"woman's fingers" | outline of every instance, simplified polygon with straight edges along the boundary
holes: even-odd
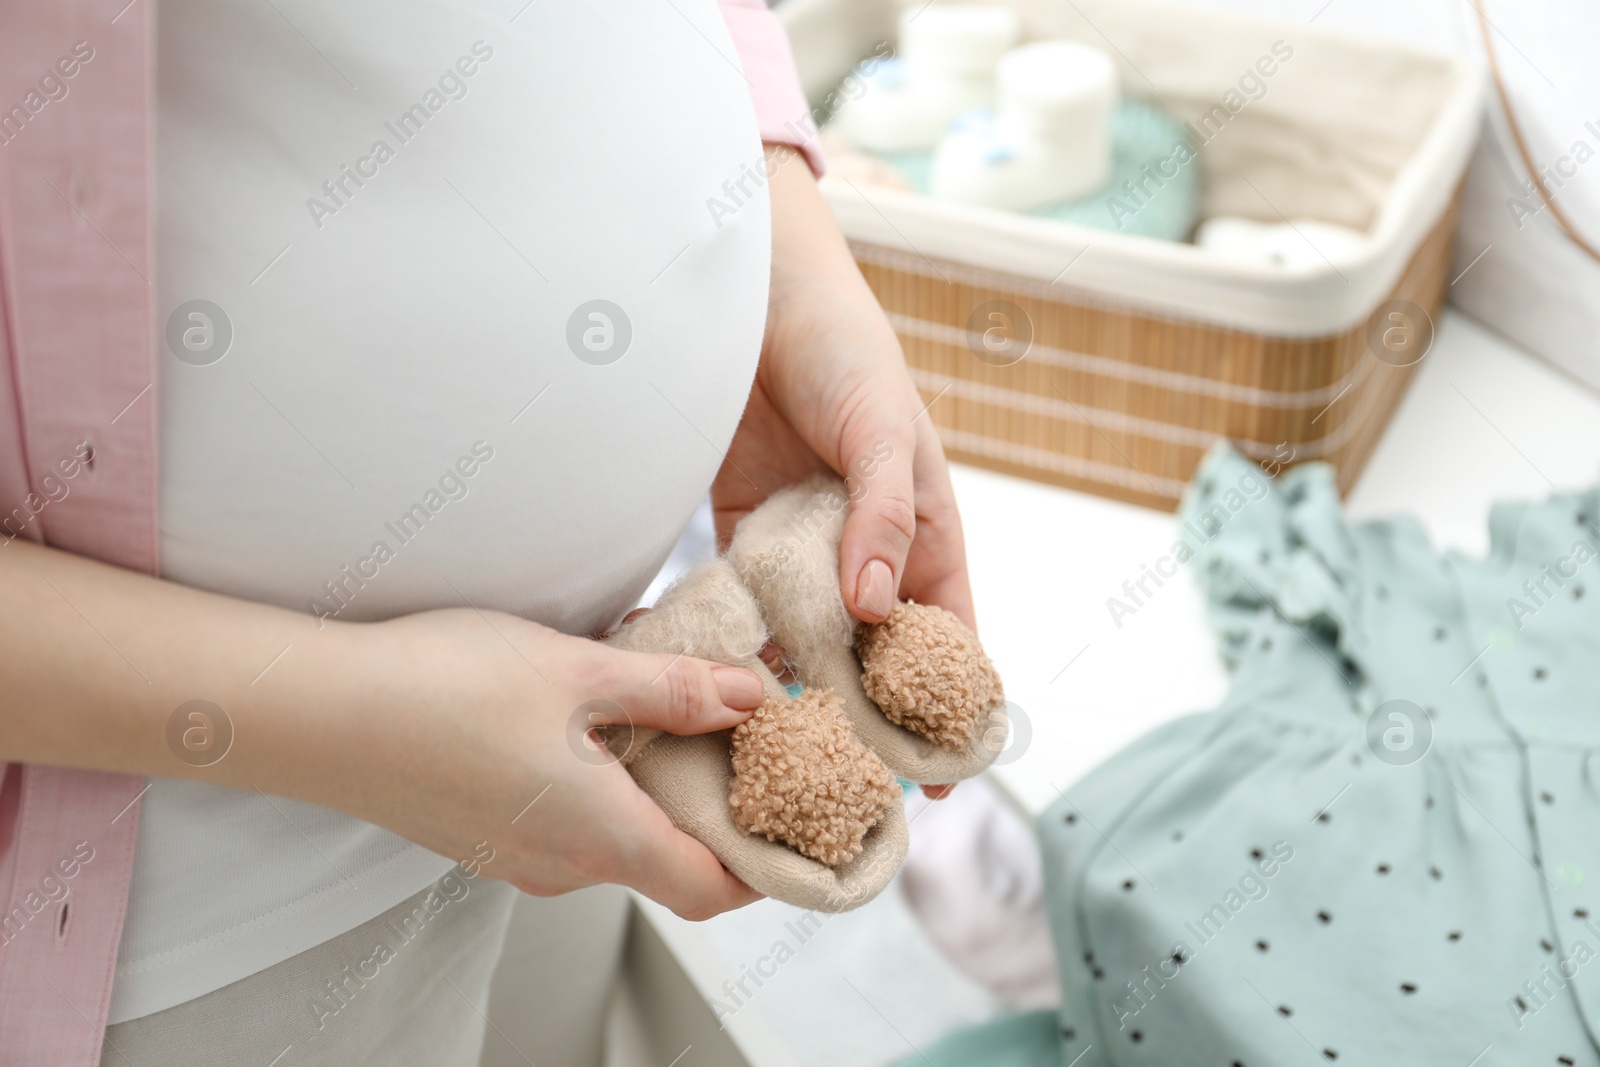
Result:
[[[844,434],[844,468],[848,475],[852,502],[841,545],[840,578],[845,601],[857,618],[871,623],[883,619],[901,596],[944,607],[975,629],[960,520],[943,450],[927,414],[914,412],[908,417],[897,405],[881,400],[865,404],[851,417]],[[878,395],[889,398],[899,394],[885,383]]]
[[[639,842],[640,854],[632,868],[633,880],[627,884],[686,919],[700,921],[753,902],[763,897],[729,872],[703,844],[672,826],[663,814],[659,819],[650,819]]]
[[[976,628],[961,522],[947,464],[936,431],[923,419],[918,428],[916,470],[917,537],[908,556],[906,569],[901,582],[901,595],[916,601],[945,608],[976,632]]]
[[[906,394],[903,374],[899,382],[881,375],[868,380],[845,419],[840,436],[840,466],[852,499],[840,546],[840,581],[845,603],[856,617],[869,623],[883,620],[896,604],[906,560],[917,534],[914,456],[915,449],[914,408],[908,411],[909,403],[895,402]]]
[[[698,734],[735,727],[760,705],[765,695],[760,678],[752,671],[680,655],[620,651],[607,648],[609,666],[605,687],[615,711],[599,705],[593,720],[597,724],[630,724],[682,735]]]
[[[768,640],[759,651],[758,656],[780,684],[786,687],[798,682],[798,676],[788,659],[786,651],[776,643]]]

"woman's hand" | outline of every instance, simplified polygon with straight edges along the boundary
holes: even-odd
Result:
[[[0,760],[189,779],[318,804],[386,827],[484,876],[510,881],[531,894],[550,895],[601,882],[624,883],[689,918],[704,918],[757,899],[702,844],[678,830],[608,753],[583,740],[589,725],[617,721],[689,735],[734,726],[762,701],[761,685],[753,673],[689,658],[626,652],[494,612],[447,608],[379,623],[320,622],[311,615],[208,593],[19,540],[0,543],[0,668]],[[211,704],[205,748],[192,747],[184,709],[197,699]]]
[[[711,491],[719,541],[726,543],[738,521],[774,492],[817,472],[831,471],[846,478],[851,501],[839,552],[842,599],[856,617],[869,623],[882,620],[901,596],[948,609],[976,631],[961,524],[941,444],[906,367],[897,337],[860,273],[806,163],[792,148],[768,145],[767,154],[773,230],[772,271],[767,328],[760,363],[747,409]],[[924,786],[924,792],[937,800],[953,786]]]
[[[680,656],[620,651],[591,640],[567,636],[509,615],[450,608],[359,627],[365,654],[391,682],[395,707],[378,742],[387,750],[365,756],[387,772],[341,806],[446,856],[535,895],[549,896],[604,882],[628,885],[689,919],[703,919],[759,899],[699,842],[676,828],[613,756],[587,733],[595,725],[650,727],[684,735],[729,728],[745,720],[762,699],[761,682],[749,671]]]
[[[852,500],[841,547],[840,583],[844,601],[857,618],[871,623],[883,619],[900,596],[947,608],[975,629],[960,521],[942,448],[919,395],[908,375],[897,337],[861,275],[804,160],[786,146],[767,147],[773,222],[772,282],[765,342],[749,405],[711,492],[720,541],[726,541],[736,523],[772,493],[814,473],[827,470],[846,477]]]

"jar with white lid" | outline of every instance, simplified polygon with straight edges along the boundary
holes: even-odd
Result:
[[[1112,171],[1112,116],[1120,96],[1115,65],[1104,51],[1074,42],[1059,40],[1033,43],[1007,52],[997,68],[997,106],[995,112],[976,111],[962,116],[951,133],[941,140],[933,159],[930,183],[931,194],[944,199],[1013,210],[1030,210],[1083,197],[1107,185]]]
[[[996,69],[1002,57],[1020,38],[1020,23],[1014,11],[1001,7],[952,4],[934,4],[901,13],[898,57],[866,63],[855,70],[862,87],[859,97],[846,101],[834,119],[835,129],[857,147],[880,153],[932,151],[955,117],[974,108],[994,106]]]

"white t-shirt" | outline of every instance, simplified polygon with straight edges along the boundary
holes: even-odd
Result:
[[[163,575],[230,595],[358,621],[465,603],[515,613],[576,634],[603,628],[636,602],[709,486],[747,399],[765,320],[771,221],[764,196],[715,221],[705,202],[761,158],[750,93],[714,0],[506,4],[496,1],[162,0],[159,24],[156,159]],[[138,850],[109,1019],[115,1023],[167,1008],[266,968],[377,915],[443,874],[453,863],[375,827],[312,804],[159,777],[143,799]],[[260,687],[272,687],[272,665],[297,651],[262,647]]]

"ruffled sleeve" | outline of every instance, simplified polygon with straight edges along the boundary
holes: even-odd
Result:
[[[1220,636],[1224,658],[1233,666],[1261,611],[1272,610],[1305,631],[1326,637],[1330,646],[1351,655],[1361,593],[1356,547],[1340,513],[1333,469],[1325,464],[1307,464],[1289,470],[1275,479],[1225,443],[1214,448],[1202,463],[1180,509],[1180,558],[1188,558],[1204,589],[1210,617]]]
[[[786,33],[778,19],[760,0],[719,0],[719,5],[750,86],[762,142],[791,145],[802,153],[814,174],[819,177],[824,173],[825,163],[817,136],[817,127],[803,93]]]

